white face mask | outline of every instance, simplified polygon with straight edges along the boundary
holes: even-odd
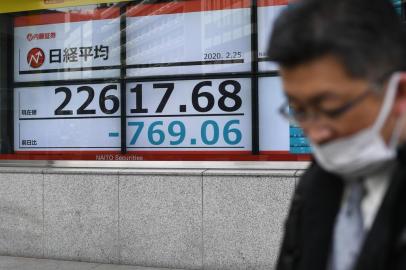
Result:
[[[401,75],[396,72],[390,79],[387,91],[379,114],[375,123],[370,127],[348,137],[342,138],[320,145],[312,144],[313,151],[316,159],[321,167],[327,171],[347,177],[354,178],[366,175],[375,171],[395,158],[397,145],[398,145],[403,126],[404,119],[399,119],[393,132],[389,145],[387,145],[381,135],[381,131],[384,126],[393,106],[397,91]]]

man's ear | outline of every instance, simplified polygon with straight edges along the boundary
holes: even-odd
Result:
[[[399,83],[398,89],[394,106],[394,108],[396,116],[400,116],[405,114],[406,112],[406,73],[403,73],[401,77]]]

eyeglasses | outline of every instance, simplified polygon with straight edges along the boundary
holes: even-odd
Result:
[[[360,95],[338,108],[329,110],[318,108],[314,105],[310,105],[311,109],[297,109],[293,108],[289,105],[289,101],[286,101],[279,109],[279,113],[286,119],[293,123],[302,122],[317,119],[322,116],[327,118],[334,119],[339,117],[346,112],[361,102],[373,92],[372,90],[368,89]]]

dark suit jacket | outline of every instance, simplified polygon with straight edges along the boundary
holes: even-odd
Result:
[[[290,211],[285,226],[285,233],[277,265],[277,270],[326,270],[329,257],[335,219],[339,209],[343,192],[343,181],[337,176],[324,171],[318,164],[314,162],[302,177],[296,190],[292,201]],[[406,144],[399,149],[398,154],[396,168],[391,178],[389,187],[373,224],[366,238],[355,268],[357,270],[406,270]]]

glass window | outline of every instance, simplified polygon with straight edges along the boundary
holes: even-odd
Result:
[[[284,101],[277,65],[267,60],[266,49],[274,19],[288,4],[287,0],[205,0],[167,1],[116,1],[83,5],[84,1],[69,1],[69,6],[46,0],[41,5],[26,7],[10,4],[0,12],[0,124],[2,128],[0,133],[1,159],[22,160],[30,159],[51,160],[307,160],[310,149],[300,129],[289,125],[278,116],[278,108]]]

